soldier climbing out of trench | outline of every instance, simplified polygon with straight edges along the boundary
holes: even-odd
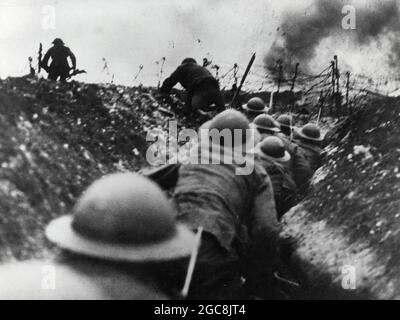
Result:
[[[70,70],[76,70],[76,58],[72,51],[67,47],[65,45],[62,39],[57,38],[52,42],[53,46],[48,50],[43,59],[40,63],[42,68],[48,73],[48,79],[55,81],[59,80],[64,83],[70,75]],[[71,68],[68,62],[68,58],[70,58],[72,64]],[[49,66],[48,64],[50,59],[51,57],[51,62]]]
[[[209,108],[213,105],[215,105],[214,110],[218,112],[225,110],[224,100],[220,90],[219,83],[213,76],[208,69],[197,64],[196,60],[192,58],[185,58],[177,69],[166,79],[164,81],[159,91],[164,95],[169,94],[174,86],[179,83],[187,90],[187,108],[185,111],[189,114],[193,112],[203,111],[207,112],[213,110]]]

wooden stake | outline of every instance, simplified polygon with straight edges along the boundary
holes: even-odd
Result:
[[[41,71],[42,55],[42,53],[43,47],[41,42],[39,46],[38,57],[38,73],[42,72]]]
[[[293,92],[295,86],[295,82],[297,77],[298,71],[299,63],[296,63],[294,76],[292,82],[291,90],[289,91]]]
[[[281,83],[283,74],[283,70],[282,61],[280,60],[278,60],[278,72],[279,72],[278,76],[278,80],[277,95],[279,94],[280,90]],[[272,114],[276,113],[275,112],[275,102],[272,106]]]
[[[346,87],[346,107],[349,115],[351,114],[349,106],[349,93],[350,77],[350,72],[347,72],[346,74],[347,78]]]
[[[163,56],[160,70],[159,76],[157,88],[160,89],[162,76],[163,72],[163,69],[166,58],[164,57]]]
[[[340,86],[339,88],[340,84],[339,81],[340,75],[338,65],[338,59],[337,55],[334,56],[335,64],[335,68],[336,84],[337,87],[336,90],[337,95],[340,91]]]
[[[335,68],[336,86],[336,97],[335,102],[336,106],[336,110],[339,116],[341,107],[340,104],[340,83],[339,78],[340,80],[340,75],[338,65],[338,58],[336,54],[334,57],[335,64]]]
[[[335,96],[335,61],[332,60],[331,63],[331,77],[332,93],[332,97],[331,102],[330,109],[331,117],[333,114],[333,107]]]
[[[144,66],[142,64],[141,66],[140,64],[139,69],[136,75],[135,75],[133,80],[132,83],[133,84],[136,80],[140,74]]]
[[[235,63],[233,69],[234,67],[234,83],[237,88],[238,79],[237,75],[239,68],[237,63]]]

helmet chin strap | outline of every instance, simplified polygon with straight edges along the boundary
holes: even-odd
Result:
[[[203,231],[203,227],[199,227],[196,236],[196,243],[192,251],[189,263],[188,269],[185,280],[184,286],[181,292],[181,296],[182,298],[186,298],[188,296],[190,285],[192,278],[197,258],[198,253],[200,246],[202,233]]]

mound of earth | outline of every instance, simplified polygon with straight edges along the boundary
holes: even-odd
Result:
[[[148,165],[145,155],[150,142],[145,140],[151,129],[168,132],[168,120],[177,120],[178,130],[186,127],[195,129],[209,117],[200,115],[184,116],[184,103],[178,94],[166,101],[157,96],[155,88],[132,88],[107,84],[101,85],[77,83],[59,84],[40,79],[24,77],[0,80],[0,213],[0,261],[19,260],[48,257],[54,250],[43,237],[44,226],[54,217],[69,212],[83,190],[96,179],[105,174],[118,171],[136,171]],[[283,235],[293,237],[298,244],[292,257],[290,274],[302,285],[299,291],[293,290],[293,297],[327,298],[338,297],[400,298],[399,274],[400,218],[400,127],[398,99],[376,97],[335,128],[332,143],[326,148],[325,165],[316,172],[310,194],[304,201],[285,215]],[[343,282],[351,269],[356,277],[354,290]]]
[[[356,112],[336,128],[332,143],[326,148],[325,165],[316,172],[313,179],[313,189],[305,200],[286,214],[284,233],[296,239],[297,249],[291,260],[295,268],[303,278],[302,282],[310,297],[323,298],[368,298],[389,299],[400,298],[400,127],[400,99],[376,97]]]
[[[53,250],[43,237],[44,227],[51,218],[69,212],[83,190],[96,179],[107,173],[130,170],[135,171],[146,165],[145,155],[147,147],[146,132],[152,129],[166,130],[169,118],[178,120],[178,127],[183,123],[196,127],[203,119],[178,116],[173,112],[182,110],[184,103],[174,96],[167,104],[156,98],[155,89],[149,88],[130,88],[121,86],[86,84],[75,82],[60,84],[41,79],[23,77],[0,80],[0,261],[47,257]]]

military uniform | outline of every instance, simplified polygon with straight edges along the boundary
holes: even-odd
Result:
[[[225,109],[224,100],[220,90],[218,81],[214,78],[208,69],[193,62],[181,64],[167,79],[165,79],[160,89],[161,93],[166,94],[170,93],[171,89],[179,82],[187,91],[188,95],[188,107],[193,110],[204,109],[208,108],[215,103],[217,111],[221,111]]]
[[[306,159],[309,164],[311,170],[314,172],[321,166],[322,162],[322,150],[319,146],[314,143],[311,142],[307,142],[299,139],[295,141],[298,145],[300,148],[301,152],[300,152],[302,156]]]
[[[274,136],[280,138],[284,144],[285,148],[289,153],[292,158],[286,162],[282,164],[285,168],[294,181],[298,190],[300,195],[304,195],[307,191],[309,186],[309,182],[312,176],[313,172],[307,159],[304,153],[295,142],[292,142],[286,137],[282,134],[278,132],[278,133],[261,133],[262,140],[268,137]]]
[[[235,296],[234,292],[240,292],[240,277],[243,272],[240,267],[245,263],[249,263],[253,266],[246,269],[254,270],[262,270],[267,278],[270,273],[276,259],[277,241],[280,226],[277,222],[275,204],[271,181],[263,168],[254,163],[254,170],[248,175],[237,175],[235,171],[239,164],[191,164],[181,165],[179,172],[179,177],[174,193],[174,197],[178,210],[178,221],[185,224],[194,230],[203,227],[204,233],[192,284],[192,297],[199,298],[235,298],[242,297],[239,293]],[[248,161],[254,161],[249,157]]]
[[[317,170],[322,164],[322,150],[320,146],[323,140],[320,128],[316,125],[312,123],[308,123],[299,130],[296,133],[295,141],[300,147],[301,152],[304,156],[308,162],[310,167],[313,172]]]
[[[297,187],[293,179],[287,165],[288,161],[283,163],[278,162],[269,157],[263,156],[258,156],[257,160],[260,162],[261,166],[265,169],[269,176],[271,180],[273,188],[275,201],[278,220],[292,207],[296,204]]]
[[[311,178],[313,173],[307,160],[304,154],[296,143],[292,142],[286,138],[280,137],[284,144],[286,149],[289,153],[291,155],[291,159],[284,165],[292,176],[298,189],[302,194],[301,190],[308,190],[309,182]]]
[[[68,56],[72,62],[72,68],[75,69],[76,67],[76,57],[68,47],[64,46],[62,40],[57,39],[53,42],[54,46],[48,50],[43,59],[41,65],[48,73],[48,79],[55,81],[60,77],[60,81],[66,81],[67,78],[71,69],[68,63]],[[50,66],[47,65],[51,57],[51,62]]]

